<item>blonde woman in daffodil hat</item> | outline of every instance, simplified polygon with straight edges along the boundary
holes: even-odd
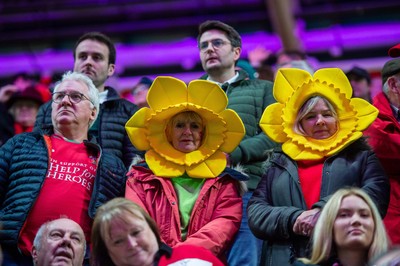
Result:
[[[144,162],[133,165],[129,171],[126,189],[126,197],[142,206],[158,224],[162,240],[171,247],[186,244],[202,246],[208,249],[222,260],[234,237],[239,228],[242,215],[242,182],[248,178],[241,173],[227,167],[227,154],[233,151],[240,142],[245,133],[243,123],[235,111],[226,108],[228,103],[226,95],[217,84],[203,80],[191,81],[188,86],[182,81],[171,77],[157,77],[149,90],[147,98],[149,106],[141,109],[127,122],[126,129],[133,144],[140,150],[146,150]]]
[[[333,192],[343,187],[353,186],[362,188],[374,201],[383,217],[386,213],[389,199],[389,183],[382,167],[374,153],[364,140],[362,132],[374,121],[378,114],[378,110],[365,100],[358,98],[352,98],[352,88],[345,74],[338,68],[319,69],[313,76],[303,69],[280,69],[277,74],[273,89],[274,97],[278,101],[266,108],[259,125],[271,139],[282,144],[281,148],[274,151],[266,164],[264,175],[248,204],[249,225],[254,234],[266,242],[263,248],[263,254],[270,254],[267,260],[263,261],[260,265],[291,265],[297,257],[307,257],[307,248],[309,239],[321,210]]]

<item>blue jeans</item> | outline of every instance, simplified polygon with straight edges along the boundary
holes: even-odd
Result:
[[[248,202],[252,195],[252,190],[243,195],[243,215],[240,229],[234,240],[234,242],[231,248],[228,252],[228,266],[258,266],[260,261],[261,252],[262,246],[263,241],[255,237],[250,230],[248,226],[247,209],[246,211]]]

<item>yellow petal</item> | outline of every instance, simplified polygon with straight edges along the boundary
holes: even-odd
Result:
[[[351,98],[351,103],[357,111],[357,115],[358,121],[357,130],[362,131],[369,127],[372,123],[377,117],[379,113],[378,109],[363,99],[359,98],[353,98],[352,100]]]
[[[156,176],[163,177],[175,177],[183,175],[185,171],[185,167],[184,166],[175,164],[162,158],[162,157],[152,150],[148,150],[145,155],[145,159],[149,167],[153,172]]]
[[[344,144],[339,145],[334,149],[331,150],[327,152],[327,156],[333,155],[334,154],[342,150],[349,145],[355,141],[363,136],[362,132],[356,132],[353,134],[347,139],[342,143]]]
[[[226,158],[225,154],[219,151],[215,153],[205,161],[199,164],[188,167],[186,169],[187,174],[191,177],[198,178],[210,178],[217,177],[226,167]]]
[[[340,92],[345,94],[345,98],[350,98],[352,95],[352,88],[350,83],[348,79],[342,70],[338,68],[323,68],[325,69],[320,69],[315,72],[314,76],[314,80],[320,79],[318,80],[323,81],[324,81],[328,84],[335,84],[335,88],[340,88]]]
[[[148,92],[147,99],[149,105],[151,109],[155,111],[167,108],[167,107],[182,103],[183,102],[187,102],[187,88],[186,84],[182,81],[178,79],[171,77],[160,76],[155,79],[150,88]]]
[[[264,133],[275,142],[281,143],[287,140],[286,135],[283,131],[283,127],[282,112],[283,105],[279,103],[274,103],[270,105],[264,110],[264,111],[262,116],[260,120],[260,126]]]
[[[129,138],[132,143],[137,149],[142,150],[148,150],[150,147],[149,143],[147,139],[147,129],[145,125],[149,117],[150,117],[151,111],[148,107],[143,107],[134,114],[127,122],[125,126],[126,131]]]
[[[226,107],[228,103],[227,97],[224,91],[215,83],[205,80],[195,80],[190,82],[188,86],[188,102],[202,107],[202,108],[209,109],[217,113],[222,112]]]
[[[227,130],[225,133],[225,138],[220,150],[224,152],[229,153],[231,152],[239,145],[245,134],[245,128],[240,118],[237,113],[229,109],[228,109],[221,112],[220,115],[226,122],[226,126]]]
[[[304,83],[306,83],[312,78],[309,72],[299,69],[285,68],[281,68],[278,72],[275,79],[273,90],[273,94],[276,100],[281,103],[285,103],[291,96],[296,89]]]

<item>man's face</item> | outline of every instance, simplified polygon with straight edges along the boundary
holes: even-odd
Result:
[[[88,88],[83,82],[72,80],[67,80],[60,84],[60,85],[54,93],[58,93],[65,96],[60,98],[58,103],[55,102],[54,99],[55,94],[53,95],[52,106],[52,120],[55,131],[59,132],[70,133],[73,129],[88,130],[89,124],[95,117],[96,111],[89,100],[88,92]],[[75,104],[71,98],[75,93],[83,95],[82,100]]]
[[[20,99],[15,102],[11,108],[11,112],[13,113],[15,122],[16,122],[23,126],[28,127],[34,126],[34,124],[36,120],[36,116],[38,112],[40,105],[35,101],[27,99]]]
[[[201,36],[200,41],[200,46],[205,47],[200,49],[200,58],[202,65],[203,69],[208,73],[213,72],[222,72],[226,70],[230,70],[235,68],[235,61],[239,59],[241,51],[240,47],[233,48],[231,44],[227,38],[224,32],[216,29],[204,32]],[[220,47],[215,47],[212,43],[213,40],[222,40]]]
[[[367,99],[365,100],[370,100],[368,99],[370,96],[370,87],[367,80],[362,78],[354,78],[349,80],[352,86],[353,90],[353,97],[357,97]]]
[[[115,64],[109,64],[109,50],[107,46],[103,43],[94,40],[86,39],[80,43],[77,47],[75,52],[74,71],[82,73],[88,76],[93,82],[100,92],[104,91],[104,84],[109,76],[113,75],[115,68]]]
[[[77,223],[69,219],[62,218],[50,222],[46,229],[44,230],[39,249],[34,246],[32,250],[32,255],[35,265],[41,266],[60,265],[81,266],[83,262],[85,251],[85,239],[83,231]]]

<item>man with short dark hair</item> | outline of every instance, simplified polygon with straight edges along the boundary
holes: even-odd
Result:
[[[90,133],[97,138],[100,145],[105,152],[109,152],[115,155],[123,161],[126,167],[130,165],[133,158],[137,155],[144,155],[136,150],[130,141],[125,130],[125,124],[138,109],[136,105],[120,97],[117,91],[111,87],[105,85],[107,79],[114,74],[116,58],[116,50],[110,38],[102,33],[96,32],[90,32],[81,36],[76,43],[73,51],[74,61],[74,71],[82,73],[89,77],[97,88],[100,94],[100,102],[99,117],[91,128]],[[47,103],[40,108],[35,125],[35,130],[39,130],[42,127],[51,124],[50,113],[51,115],[51,104]]]
[[[75,72],[67,72],[55,87],[51,102],[52,108],[51,118],[53,127],[44,129],[38,132],[21,133],[12,138],[0,148],[0,215],[3,228],[0,232],[0,243],[4,250],[4,264],[8,266],[15,265],[19,266],[32,265],[31,253],[33,240],[39,228],[44,222],[62,217],[68,217],[78,223],[82,228],[88,243],[90,243],[91,224],[97,208],[104,203],[112,198],[124,195],[126,176],[126,169],[122,161],[114,155],[103,151],[94,138],[88,135],[89,129],[97,118],[99,106],[99,100],[98,91],[90,78],[83,74]]]
[[[353,89],[353,97],[356,97],[364,99],[369,102],[371,103],[372,102],[371,95],[370,86],[371,88],[371,79],[370,75],[366,69],[356,66],[353,67],[353,68],[349,70],[346,74],[350,82]]]
[[[379,111],[378,117],[364,133],[365,135],[369,136],[368,140],[387,173],[391,185],[390,200],[389,206],[384,221],[389,236],[393,244],[400,244],[400,198],[399,200],[400,191],[400,136],[400,57],[386,62],[381,72],[383,87],[382,91],[374,97],[373,104]]]
[[[242,49],[241,35],[232,27],[220,21],[206,21],[199,26],[199,33],[197,39],[202,66],[206,73],[202,78],[219,84],[225,91],[229,101],[228,108],[235,110],[243,121],[246,130],[246,134],[240,144],[233,152],[228,155],[228,162],[232,165],[242,165],[250,178],[248,182],[248,191],[243,197],[243,215],[241,227],[230,252],[228,258],[228,265],[232,266],[239,265],[257,265],[260,258],[261,248],[262,241],[256,238],[251,232],[247,224],[247,217],[246,210],[248,201],[261,178],[263,173],[262,166],[263,161],[267,159],[268,154],[267,151],[277,146],[275,142],[269,139],[262,131],[259,126],[259,122],[263,112],[266,107],[275,101],[272,94],[272,83],[269,81],[249,78],[245,71],[235,69],[235,65],[240,57]]]
[[[67,265],[74,266],[82,266],[84,259],[86,248],[85,234],[79,224],[68,218],[60,218],[45,223],[40,227],[33,242],[32,250],[33,264],[37,266]]]

